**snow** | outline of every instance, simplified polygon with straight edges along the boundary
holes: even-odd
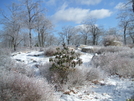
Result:
[[[87,46],[83,48],[87,49],[93,49],[95,47],[91,46]]]
[[[12,54],[13,58],[14,59],[18,61],[24,62],[24,63],[29,65],[30,64],[39,63],[40,64],[49,62],[49,57],[47,57],[43,56],[43,52],[33,51],[29,52],[25,52],[27,53],[20,52],[14,53]]]
[[[72,92],[68,95],[69,94],[64,94],[61,92],[58,93],[61,94],[60,101],[126,101],[126,99],[131,98],[132,95],[134,95],[134,81],[131,80],[131,78],[120,78],[117,76],[110,76],[112,77],[107,77],[105,80],[99,81],[99,84],[92,84],[88,85],[88,84],[84,86],[79,88],[75,87],[73,89],[76,93]],[[38,64],[42,64],[50,62],[49,61],[49,57],[45,57],[43,52],[34,51],[31,51],[27,52],[20,52],[14,53],[12,54],[12,58],[16,60],[16,62],[21,63],[27,64],[28,65],[32,67],[30,68],[33,68],[35,72],[35,75],[40,75],[40,72],[38,68]],[[89,66],[90,61],[93,56],[92,54],[85,53],[81,53],[83,54],[79,57],[83,60],[83,65],[88,66]]]

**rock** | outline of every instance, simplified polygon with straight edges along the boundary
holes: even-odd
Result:
[[[33,62],[38,62],[35,60],[33,60]]]
[[[87,47],[87,45],[79,45],[78,48],[82,48]]]
[[[105,82],[103,81],[99,81],[100,85],[103,86],[105,85]]]
[[[19,59],[17,59],[15,60],[21,62],[23,60]]]
[[[36,55],[32,55],[36,57],[41,56],[38,54],[34,54]]]
[[[70,95],[71,92],[70,91],[66,91],[62,94]]]
[[[89,96],[87,95],[83,95],[81,98],[81,100],[88,100],[89,98]]]
[[[94,80],[93,82],[92,80],[92,83],[97,84],[99,84],[99,81],[98,80]]]
[[[62,94],[67,94],[68,95],[73,94],[77,94],[78,92],[76,90],[72,89],[67,91],[66,91]]]
[[[95,97],[95,99],[100,99],[97,97]]]
[[[90,46],[88,47],[81,48],[83,49],[80,51],[84,52],[89,53],[94,53],[94,48]]]
[[[74,51],[76,50],[72,47],[68,47],[68,48],[70,51]]]

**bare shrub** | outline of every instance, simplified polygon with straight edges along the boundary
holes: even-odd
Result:
[[[31,68],[24,64],[18,63],[16,63],[16,61],[9,58],[9,56],[3,56],[1,57],[0,55],[0,73],[3,71],[12,71],[18,73],[24,74],[31,77],[34,75],[32,68]]]
[[[110,35],[106,36],[103,40],[104,47],[105,46],[122,46],[122,43],[118,37],[114,35]]]
[[[56,52],[56,47],[50,47],[46,49],[44,53],[46,57],[47,56],[54,56],[54,55]]]
[[[84,66],[83,69],[78,68],[80,67],[74,67],[76,68],[75,71],[71,71],[68,75],[68,80],[66,84],[69,86],[76,86],[79,85],[77,86],[82,85],[86,82],[86,72],[87,70]]]
[[[25,64],[22,63],[16,63],[15,61],[14,64],[12,64],[12,67],[11,64],[7,64],[8,67],[10,67],[10,71],[16,72],[16,73],[21,73],[21,74],[24,74],[27,75],[28,77],[33,77],[34,76],[34,70]],[[11,66],[11,67],[10,66]]]
[[[11,54],[11,50],[7,48],[1,48],[0,51],[0,56],[4,55],[9,56]]]
[[[49,83],[52,83],[53,79],[52,81],[53,77],[52,79],[52,72],[50,71],[51,63],[45,63],[47,64],[43,64],[39,66],[40,73],[42,77],[47,79]]]
[[[5,48],[6,49],[0,49],[0,66],[4,66],[6,63],[7,62],[11,62],[11,61],[10,57],[9,59],[11,51],[10,50]]]
[[[98,81],[99,84],[99,81],[105,78],[104,73],[101,69],[101,73],[99,68],[91,68],[93,67],[89,68],[85,67],[86,66],[82,66],[80,67],[76,67],[75,71],[69,73],[67,82],[65,83],[67,84],[62,85],[63,92],[64,90],[65,92],[68,88],[70,90],[74,88],[75,87],[80,87],[86,84],[90,84],[91,82]]]
[[[8,72],[4,72],[0,74],[1,79],[0,80],[0,100],[3,101],[55,101],[57,100],[54,94],[53,87],[47,83],[44,79],[30,78],[24,75],[18,73]]]
[[[106,53],[102,55],[97,56],[94,58],[93,58],[91,62],[94,67],[98,68],[98,67],[102,69],[111,75],[115,75],[116,74],[120,76],[126,77],[128,76],[132,77],[134,76],[133,71],[134,73],[134,51],[132,50],[128,51],[122,51],[114,53]]]
[[[106,46],[108,47],[103,47],[97,50],[96,53],[100,54],[104,53],[113,52],[111,53],[117,52],[124,51],[128,51],[132,50],[128,47],[114,46]]]
[[[109,65],[107,67],[107,71],[111,73],[109,74],[116,74],[123,77],[129,77],[127,76],[134,77],[134,73],[133,75],[134,71],[134,62],[133,64],[134,59],[126,58],[118,58],[115,60],[111,61]]]
[[[90,81],[99,80],[97,81],[104,79],[104,72],[98,68],[91,68],[87,73],[87,78],[85,78],[89,81]]]
[[[80,66],[76,66],[74,71],[70,71],[67,76],[67,82],[63,84],[61,84],[60,80],[61,82],[61,79],[59,75],[58,77],[58,73],[50,71],[51,64],[49,63],[47,64],[46,64],[39,66],[40,72],[41,72],[41,76],[44,76],[42,77],[47,78],[48,82],[53,84],[54,86],[55,84],[55,89],[58,91],[64,91],[73,87],[82,86],[88,82],[91,81],[91,82],[95,80],[99,80],[98,81],[103,79],[105,78],[104,73],[101,69],[100,71],[100,68],[85,67],[84,65]]]

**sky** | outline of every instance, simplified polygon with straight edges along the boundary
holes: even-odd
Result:
[[[90,20],[88,19],[93,18],[97,19],[97,20],[96,24],[102,26],[106,29],[119,26],[118,25],[118,20],[116,19],[118,11],[123,2],[126,2],[126,0],[44,0],[43,7],[45,7],[47,10],[46,15],[53,23],[55,27],[55,30],[61,30],[62,27],[67,26],[76,26],[81,25],[83,21]],[[12,3],[12,2],[16,2],[18,0],[0,0],[0,8],[5,10],[6,12],[6,6]]]

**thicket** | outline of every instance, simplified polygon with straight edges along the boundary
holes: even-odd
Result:
[[[128,49],[128,51],[125,47],[124,50],[122,47],[122,51],[110,52],[106,52],[97,56],[94,56],[91,62],[92,66],[96,68],[100,68],[104,70],[106,72],[111,75],[115,75],[115,74],[120,76],[123,77],[134,77],[134,61],[133,63],[134,59],[134,49]],[[118,48],[117,46],[117,48],[116,51]],[[115,50],[114,48],[113,51]]]
[[[54,91],[53,86],[49,85],[46,80],[39,78],[41,79],[33,78],[35,77],[30,78],[23,74],[12,72],[4,72],[0,74],[1,77],[0,82],[0,101],[57,101],[57,99],[54,94]]]

